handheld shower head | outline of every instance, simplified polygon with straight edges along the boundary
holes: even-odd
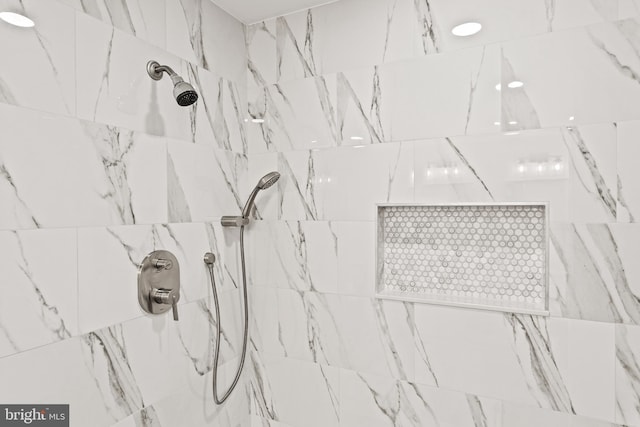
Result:
[[[256,196],[259,191],[266,189],[270,187],[277,182],[280,177],[279,173],[274,171],[267,174],[260,179],[250,195],[242,211],[242,218],[248,218],[253,207]]]
[[[267,189],[277,182],[280,177],[280,175],[278,172],[274,171],[267,174],[260,179],[257,185],[261,190]]]
[[[193,86],[185,81],[169,67],[161,65],[155,61],[149,61],[147,64],[147,71],[150,77],[155,80],[160,80],[162,77],[164,72],[168,73],[174,85],[173,94],[176,101],[180,106],[188,106],[194,104],[198,99],[198,95]]]

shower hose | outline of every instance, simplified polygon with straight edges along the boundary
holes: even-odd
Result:
[[[241,359],[234,378],[228,389],[220,399],[218,396],[217,383],[217,379],[219,356],[221,344],[221,323],[219,301],[216,286],[213,267],[215,260],[211,253],[206,253],[204,261],[208,268],[210,275],[213,293],[216,319],[216,343],[214,351],[214,359],[212,376],[213,376],[212,386],[214,402],[219,405],[225,402],[238,383],[244,364],[246,355],[248,336],[248,304],[245,261],[244,238],[244,226],[240,226],[240,233],[241,265],[242,275],[244,310],[244,329]]]

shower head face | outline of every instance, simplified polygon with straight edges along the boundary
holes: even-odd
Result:
[[[186,82],[182,81],[175,84],[173,91],[174,97],[177,103],[181,106],[189,106],[195,103],[198,99],[198,95],[192,85]]]
[[[276,183],[280,177],[279,173],[274,171],[267,174],[260,179],[258,183],[257,187],[262,190],[266,189],[270,187]]]

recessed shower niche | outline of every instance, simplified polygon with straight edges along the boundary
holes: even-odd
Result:
[[[544,203],[516,203],[508,204],[408,205],[377,204],[377,285],[377,296],[383,298],[521,313],[548,315],[548,205]]]

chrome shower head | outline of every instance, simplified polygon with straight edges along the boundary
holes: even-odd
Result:
[[[198,99],[198,95],[193,86],[185,81],[169,67],[161,65],[157,62],[152,60],[147,63],[147,71],[150,77],[155,80],[160,80],[162,77],[164,72],[168,73],[174,85],[173,94],[176,101],[180,106],[188,106],[194,104]]]
[[[248,218],[258,192],[261,190],[267,189],[277,182],[280,177],[279,173],[274,171],[267,174],[260,179],[250,195],[242,211],[242,218]]]

